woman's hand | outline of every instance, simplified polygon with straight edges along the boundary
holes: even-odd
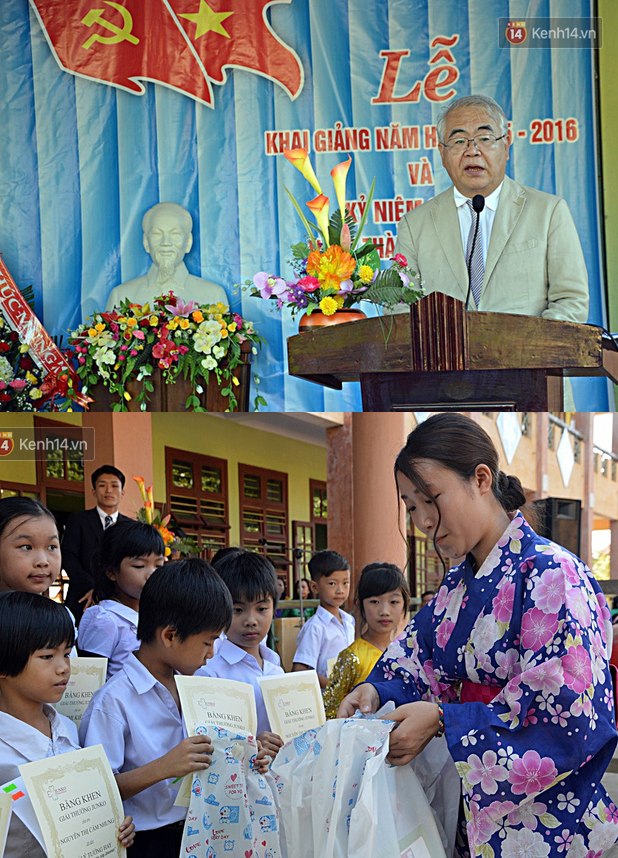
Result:
[[[423,701],[419,701],[400,706],[390,713],[381,717],[385,720],[392,720],[398,722],[390,734],[389,753],[386,759],[394,765],[406,765],[419,754],[437,733],[439,728],[438,704]]]
[[[337,714],[337,718],[343,718],[352,717],[358,708],[364,714],[376,712],[380,705],[380,699],[377,691],[375,687],[369,683],[363,683],[357,687],[349,694],[344,698],[339,707]]]

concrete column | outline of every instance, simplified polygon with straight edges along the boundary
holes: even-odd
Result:
[[[354,413],[352,417],[353,433],[352,437],[354,469],[353,478],[354,556],[354,572],[356,578],[366,564],[378,561],[394,563],[404,569],[407,561],[407,547],[405,539],[405,508],[399,504],[393,474],[394,460],[405,443],[407,423],[405,413]]]
[[[594,412],[577,412],[575,416],[575,428],[584,436],[583,447],[583,466],[584,470],[582,508],[580,529],[581,537],[581,558],[590,568],[592,564],[592,533],[594,525],[594,459],[593,430]]]
[[[103,464],[114,465],[126,475],[125,494],[120,506],[120,511],[130,517],[134,518],[138,509],[143,505],[139,489],[132,476],[143,476],[147,487],[153,483],[153,461],[151,415],[147,413],[95,413],[85,412],[82,419],[82,426],[94,428],[95,460],[84,462],[85,499],[87,509],[93,505],[90,478],[92,473]]]
[[[548,477],[548,439],[549,417],[548,412],[536,412],[535,437],[536,467],[536,485],[532,500],[540,500],[548,497],[548,492],[546,488]]]
[[[343,425],[326,429],[327,450],[328,546],[331,550],[337,551],[349,561],[350,567],[354,570],[354,532],[353,509],[353,476],[354,470],[352,440],[352,414],[348,412],[344,416]]]

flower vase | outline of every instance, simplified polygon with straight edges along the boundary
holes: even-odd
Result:
[[[331,326],[359,320],[367,317],[365,313],[360,310],[352,308],[336,310],[334,314],[326,315],[320,311],[314,311],[310,314],[305,313],[301,318],[299,322],[299,333],[306,332],[318,328]]]

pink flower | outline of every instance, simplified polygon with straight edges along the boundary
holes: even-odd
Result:
[[[21,390],[27,386],[27,381],[23,379],[15,379],[8,383],[10,387],[16,390]]]
[[[559,568],[554,568],[546,570],[535,584],[532,597],[537,607],[543,611],[549,613],[558,613],[565,602],[565,584],[563,571]]]
[[[552,759],[548,757],[541,758],[537,751],[529,750],[524,753],[523,758],[515,759],[511,770],[507,776],[514,794],[522,794],[531,795],[542,791],[557,778],[557,770]]]
[[[81,366],[82,365],[86,363],[86,358],[82,356],[80,358],[79,356],[78,362]]]
[[[496,794],[498,787],[497,781],[505,781],[508,777],[507,769],[497,763],[497,754],[492,750],[488,750],[483,753],[482,761],[477,754],[470,755],[467,762],[471,767],[467,775],[468,782],[472,785],[480,784],[483,791],[487,794]]]
[[[538,608],[534,608],[525,612],[522,619],[522,627],[521,641],[524,649],[538,650],[548,642],[554,635],[558,627],[558,618],[557,614],[547,614]]]
[[[319,287],[319,282],[317,278],[309,275],[307,275],[299,279],[298,285],[302,287],[305,292],[315,292]]]
[[[145,339],[145,335],[143,331],[141,330],[134,329],[133,334],[134,337],[140,340],[144,340]]]
[[[545,694],[557,695],[559,694],[564,681],[562,666],[560,659],[556,657],[535,666],[527,671],[526,670],[525,677],[526,684],[534,691],[541,691]]]
[[[570,648],[567,654],[562,657],[562,665],[564,673],[564,681],[567,686],[573,690],[576,694],[580,694],[590,686],[592,679],[592,673],[589,655],[585,648],[581,645]]]
[[[510,622],[512,615],[513,604],[515,589],[515,584],[507,581],[500,588],[492,603],[494,616],[497,621],[506,623]]]
[[[133,349],[130,352],[130,356],[134,357],[137,356],[138,353],[137,350]]]
[[[405,267],[407,266],[407,259],[404,255],[400,254],[396,254],[394,258],[394,261]]]
[[[238,327],[241,327],[243,323],[243,319],[241,315],[235,313],[233,319],[234,317],[234,321]]]
[[[450,638],[453,629],[455,625],[453,621],[445,619],[440,625],[436,631],[436,643],[439,648],[444,649]]]
[[[170,314],[182,317],[187,317],[195,310],[199,308],[199,302],[192,300],[185,304],[182,299],[176,297],[176,305],[166,305],[165,308]]]
[[[280,300],[280,296],[284,295],[288,290],[287,284],[282,278],[278,278],[270,275],[266,272],[258,272],[253,278],[254,285],[259,289],[261,297],[265,299],[275,296]]]

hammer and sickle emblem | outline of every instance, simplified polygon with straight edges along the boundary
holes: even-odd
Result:
[[[123,22],[123,26],[121,27],[109,22],[103,16],[105,9],[92,9],[86,14],[81,23],[89,27],[97,24],[113,33],[110,37],[98,34],[94,34],[83,44],[82,48],[89,49],[94,42],[101,42],[105,44],[116,44],[126,40],[135,45],[139,43],[139,39],[132,34],[133,21],[130,12],[121,5],[110,0],[104,0],[105,3],[115,9],[121,14]]]

